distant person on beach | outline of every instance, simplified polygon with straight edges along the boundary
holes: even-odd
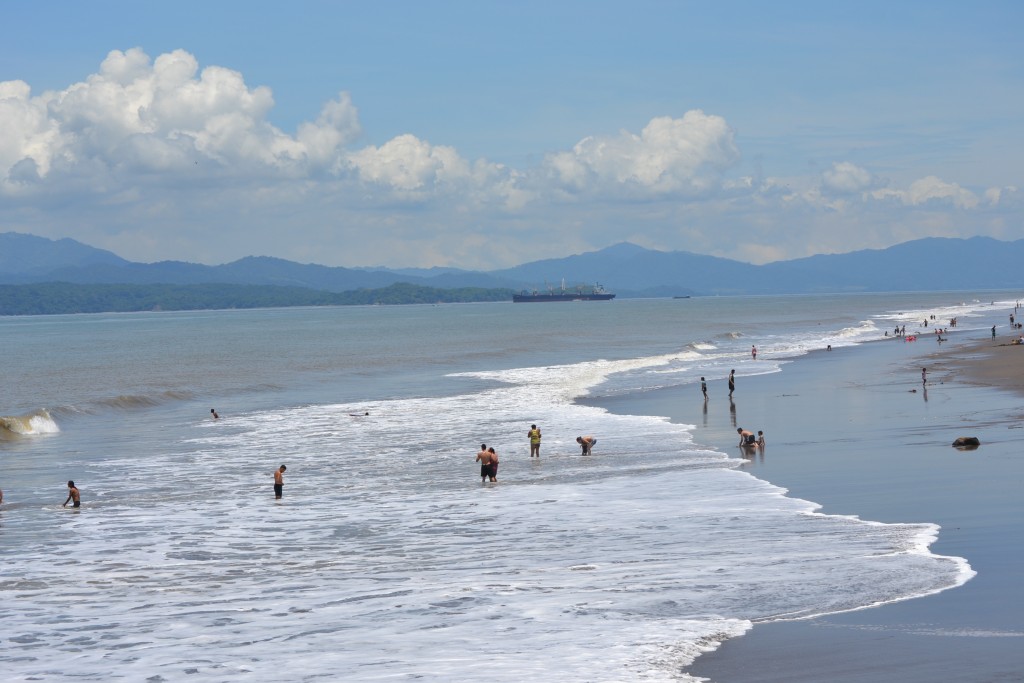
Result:
[[[490,456],[490,472],[489,474],[491,482],[496,482],[496,476],[499,464],[499,459],[494,447],[489,447],[488,452]]]
[[[735,371],[733,368],[730,372],[728,379],[729,396],[731,397],[735,389]]]
[[[66,483],[69,490],[67,499],[63,503],[62,507],[66,507],[69,502],[73,502],[73,508],[80,508],[80,491],[75,485],[74,481],[70,480]]]
[[[995,338],[996,336],[996,325],[993,325],[991,329],[991,334],[992,338]]]
[[[758,430],[757,446],[763,448],[766,444],[764,435],[763,430]]]
[[[282,464],[274,473],[274,487],[275,499],[281,499],[283,495],[283,476],[286,470],[286,465]]]
[[[215,409],[211,408],[210,411],[211,415],[214,420],[219,419],[219,416]]]
[[[736,432],[739,434],[740,438],[739,446],[752,447],[756,445],[756,438],[753,433],[738,427]]]
[[[705,402],[708,399],[707,386],[705,379],[702,375],[701,380],[701,388]]]
[[[482,484],[491,476],[491,455],[486,445],[482,443],[476,457],[476,461],[481,463],[480,475]]]
[[[751,359],[756,360],[757,356],[757,350],[756,346],[752,345],[751,353],[753,358]]]
[[[921,374],[922,380],[922,384],[926,384],[927,380],[927,370],[926,368],[922,368]]]
[[[592,436],[578,436],[575,441],[581,445],[582,450],[581,455],[591,455],[591,451],[597,440]]]
[[[530,457],[540,457],[541,435],[541,431],[536,424],[532,424],[530,429],[527,435],[530,441]]]

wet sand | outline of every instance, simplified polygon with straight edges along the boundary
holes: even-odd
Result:
[[[697,660],[686,672],[719,683],[831,682],[835,683],[964,681],[974,683],[1024,680],[1024,538],[1024,459],[1020,418],[1024,409],[1024,346],[1004,346],[979,332],[955,334],[941,348],[929,339],[907,344],[897,339],[814,354],[787,364],[781,373],[738,377],[733,402],[729,402],[725,376],[709,383],[710,400],[705,405],[698,385],[599,402],[614,412],[666,415],[676,422],[696,424],[695,441],[735,454],[752,474],[789,490],[789,495],[821,503],[823,513],[851,515],[880,522],[931,522],[942,526],[931,552],[966,557],[978,575],[962,586],[937,594],[848,613],[799,621],[758,623],[751,631]],[[736,426],[765,431],[767,447],[746,458],[737,447]],[[957,450],[950,445],[959,436],[977,436],[983,445],[975,450]],[[921,367],[928,367],[928,385],[921,385]]]

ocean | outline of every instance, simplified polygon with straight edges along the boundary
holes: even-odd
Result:
[[[687,385],[698,402],[700,380],[780,372],[812,351],[878,342],[903,324],[922,349],[934,343],[934,325],[976,330],[1005,324],[1017,292],[949,292],[826,296],[727,297],[562,303],[347,307],[0,318],[5,368],[0,413],[0,676],[3,680],[294,681],[341,680],[523,681],[534,675],[560,681],[687,681],[681,669],[699,654],[761,622],[848,611],[951,589],[974,575],[967,560],[929,552],[939,530],[929,523],[890,524],[818,513],[818,506],[746,473],[731,444],[698,444],[693,426],[657,417],[609,413],[599,401]],[[481,483],[474,457],[484,442],[502,457],[496,483]],[[62,508],[69,478],[81,489],[81,509]],[[541,458],[529,459],[529,425],[542,429]],[[273,470],[287,464],[283,500],[272,496]],[[593,456],[580,456],[578,435],[597,436]]]

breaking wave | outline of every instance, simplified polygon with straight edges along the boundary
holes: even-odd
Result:
[[[47,410],[43,409],[28,414],[17,416],[0,416],[0,439],[12,439],[21,437],[55,433],[60,431],[56,422]]]

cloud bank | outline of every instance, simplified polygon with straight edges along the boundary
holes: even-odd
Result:
[[[110,52],[95,74],[62,90],[34,94],[30,84],[17,80],[0,82],[0,220],[3,228],[53,237],[73,237],[137,260],[181,259],[214,263],[260,253],[335,265],[451,265],[485,269],[591,249],[626,240],[661,249],[677,249],[757,261],[880,246],[922,236],[983,234],[1016,239],[1005,217],[1020,210],[1016,187],[969,188],[929,173],[900,187],[864,166],[837,159],[823,172],[788,178],[742,174],[742,137],[723,117],[696,109],[673,116],[655,115],[638,132],[593,133],[565,150],[536,150],[541,161],[529,168],[514,168],[484,159],[466,159],[455,146],[431,143],[409,132],[375,144],[366,143],[353,97],[342,91],[292,133],[269,123],[275,99],[267,87],[248,85],[240,72],[217,66],[201,67],[194,56],[180,49],[152,59],[139,48]]]

